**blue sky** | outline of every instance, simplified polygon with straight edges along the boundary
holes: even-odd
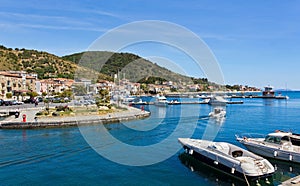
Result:
[[[266,85],[272,85],[276,88],[300,89],[300,62],[300,1],[293,0],[289,1],[270,0],[262,1],[217,1],[211,0],[205,1],[153,0],[149,1],[129,0],[120,1],[112,0],[108,1],[100,0],[63,0],[45,0],[41,1],[33,0],[0,0],[0,44],[14,48],[26,48],[46,51],[60,56],[86,50],[96,39],[109,30],[132,21],[155,20],[169,21],[183,26],[195,33],[209,46],[220,64],[226,84],[242,84],[261,88]],[[173,51],[159,50],[161,55],[164,51],[164,57],[175,60],[177,64],[187,67],[187,73],[193,76],[201,77],[204,73],[188,68],[189,64],[183,56],[176,56]],[[144,57],[155,54],[155,49],[150,53],[151,45],[143,47],[133,47],[126,49]]]

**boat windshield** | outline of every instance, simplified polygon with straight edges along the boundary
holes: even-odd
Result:
[[[265,141],[266,142],[280,144],[281,140],[280,137],[272,136],[266,136]]]

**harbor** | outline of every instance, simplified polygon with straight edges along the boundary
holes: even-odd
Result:
[[[230,176],[230,172],[226,175],[188,156],[178,142],[177,138],[171,139],[167,148],[158,148],[151,152],[151,157],[157,157],[168,152],[176,147],[178,151],[167,159],[150,166],[136,167],[130,167],[107,160],[100,155],[87,143],[82,135],[81,130],[88,130],[91,136],[103,136],[106,132],[98,127],[102,126],[91,122],[77,127],[43,127],[32,129],[27,128],[11,129],[0,129],[1,144],[2,148],[0,177],[3,185],[23,184],[32,179],[31,183],[40,183],[50,174],[57,178],[48,180],[49,184],[60,184],[69,175],[74,175],[67,183],[72,184],[100,184],[104,185],[121,183],[125,180],[128,185],[132,185],[146,182],[150,185],[163,185],[167,183],[173,185],[247,185],[242,176],[240,180]],[[104,125],[108,132],[117,139],[133,146],[141,147],[145,145],[156,144],[170,136],[179,123],[183,123],[180,129],[181,136],[185,130],[196,127],[192,138],[227,142],[242,148],[246,148],[236,140],[235,134],[252,133],[268,134],[278,129],[289,131],[292,127],[293,131],[300,131],[298,114],[300,105],[300,92],[290,92],[287,94],[290,98],[287,102],[274,99],[243,99],[243,104],[230,105],[226,106],[226,116],[224,120],[219,122],[215,119],[208,117],[212,107],[207,104],[192,104],[170,105],[166,107],[161,107],[154,105],[144,105],[145,112],[151,112],[150,116],[142,119],[116,122]],[[300,165],[295,163],[281,161],[267,158],[275,168],[274,176],[268,179],[271,185],[279,185],[290,179],[300,175]],[[107,140],[103,140],[97,148],[103,150],[110,148],[117,154],[123,151],[120,145]],[[30,113],[30,108],[21,111],[21,116],[25,113],[30,124],[34,125],[34,117]],[[144,154],[140,151],[134,151],[135,162],[142,162]],[[139,104],[130,108],[136,107],[136,113],[142,112]],[[181,98],[186,102],[196,100],[196,98]],[[62,118],[52,117],[51,120],[58,120]],[[131,157],[125,156],[120,157],[125,160]],[[15,120],[15,116],[10,116],[11,121]],[[82,177],[89,177],[88,181],[82,179]],[[106,179],[111,176],[115,179]],[[44,122],[41,118],[38,122]],[[16,119],[21,121],[22,117]],[[84,120],[85,118],[77,118]]]

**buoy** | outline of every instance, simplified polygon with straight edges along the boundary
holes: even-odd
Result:
[[[261,185],[258,180],[256,180],[256,184],[257,186],[261,186]]]
[[[217,165],[218,165],[218,161],[214,161],[214,164]]]
[[[190,156],[191,155],[193,154],[193,150],[191,148],[189,151]]]
[[[268,179],[267,177],[265,182],[267,183],[265,184],[270,184],[270,181]]]
[[[289,160],[292,161],[292,157],[293,158],[291,154],[289,156]]]
[[[193,173],[194,171],[194,169],[192,165],[190,168],[190,169]]]
[[[278,152],[276,151],[274,151],[274,156],[275,158],[278,154]]]
[[[235,170],[235,168],[231,168],[231,173],[234,174]]]

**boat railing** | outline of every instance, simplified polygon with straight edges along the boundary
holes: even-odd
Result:
[[[257,133],[243,133],[239,135],[238,134],[234,135],[237,137],[241,137],[244,138],[242,137],[251,138],[265,138],[265,134]]]

